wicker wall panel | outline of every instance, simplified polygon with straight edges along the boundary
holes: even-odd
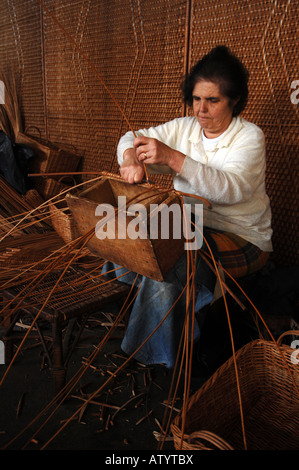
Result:
[[[69,142],[84,153],[83,169],[118,171],[115,159],[116,146],[120,136],[130,127],[103,86],[97,74],[101,77],[123,110],[133,129],[158,123],[182,114],[179,85],[184,72],[186,21],[186,0],[145,2],[134,0],[116,0],[98,2],[83,1],[67,2],[52,2],[51,11],[79,47],[81,54],[69,38],[65,35],[47,12],[43,13],[45,60],[45,76],[49,139],[57,141]],[[85,57],[91,62],[92,66],[86,62]]]
[[[214,2],[203,0],[193,0],[192,5],[190,51],[190,65],[217,44],[226,44],[245,63],[250,73],[250,96],[244,117],[260,126],[265,133],[267,146],[267,187],[272,205],[274,234],[273,239],[277,263],[298,263],[298,203],[297,190],[298,160],[298,106],[291,101],[291,83],[299,78],[297,69],[299,48],[298,41],[297,21],[298,1],[281,0],[276,2],[257,0],[250,1],[244,0],[235,1],[225,0]]]
[[[1,1],[1,42],[0,55],[1,73],[8,75],[13,74],[16,81],[20,107],[24,122],[23,123],[24,127],[37,126],[43,134],[45,131],[45,114],[43,88],[42,45],[41,34],[40,11],[40,7],[36,0],[29,0],[25,2],[21,2],[17,0]]]

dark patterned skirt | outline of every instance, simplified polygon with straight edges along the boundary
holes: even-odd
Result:
[[[237,235],[227,232],[223,232],[208,228],[204,228],[204,236],[215,258],[230,275],[235,278],[239,278],[250,275],[263,267],[269,258],[270,253],[263,251],[258,247]],[[205,242],[203,249],[206,253],[210,254]]]

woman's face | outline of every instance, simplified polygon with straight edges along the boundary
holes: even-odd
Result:
[[[213,138],[222,134],[227,128],[232,120],[233,108],[234,104],[232,104],[229,98],[221,94],[220,89],[218,84],[209,81],[201,80],[196,83],[193,90],[193,111],[200,125],[204,130],[206,137]]]

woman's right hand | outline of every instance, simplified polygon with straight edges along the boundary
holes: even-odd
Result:
[[[144,171],[143,164],[137,159],[135,149],[127,149],[124,153],[123,158],[123,162],[120,168],[120,174],[122,178],[126,181],[131,184],[135,183],[139,183],[143,180],[144,176]]]

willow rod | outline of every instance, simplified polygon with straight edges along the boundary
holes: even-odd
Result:
[[[77,44],[71,36],[57,19],[48,8],[42,0],[37,0],[43,10],[45,10],[47,13],[57,25],[68,39],[73,45],[79,54],[86,62],[101,83],[104,88],[107,92],[118,109],[128,125],[134,136],[136,138],[137,136],[128,118],[116,99],[106,84],[93,65],[89,59],[86,55]],[[146,179],[148,182],[148,175],[145,163],[143,161],[143,166],[145,173]]]

